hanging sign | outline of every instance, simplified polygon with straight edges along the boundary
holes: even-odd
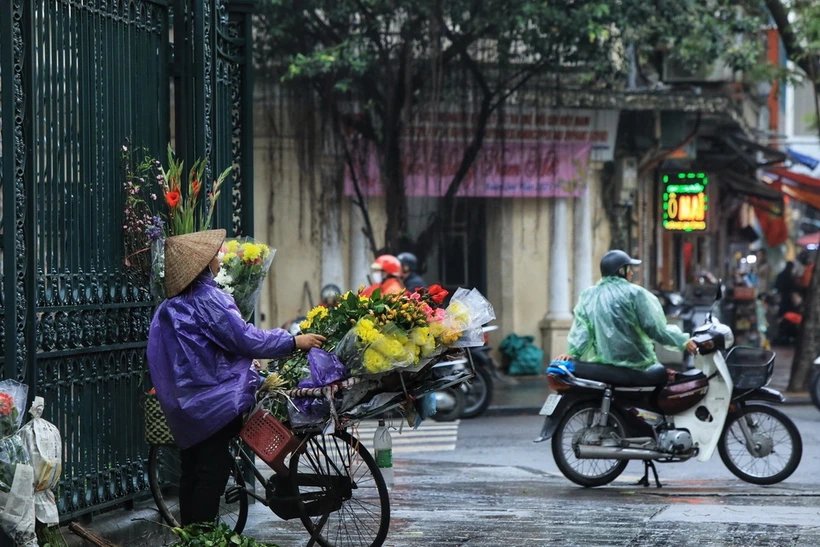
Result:
[[[706,218],[708,207],[708,199],[707,192],[708,178],[704,173],[690,172],[678,172],[663,175],[663,225],[666,230],[688,232],[706,230],[707,225]]]

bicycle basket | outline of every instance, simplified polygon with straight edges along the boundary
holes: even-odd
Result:
[[[240,434],[241,438],[254,452],[259,458],[280,474],[288,474],[288,469],[284,462],[285,458],[299,446],[300,440],[292,434],[288,428],[267,411],[259,408],[250,418],[244,426]]]
[[[751,347],[738,346],[730,350],[724,358],[729,371],[735,390],[755,389],[764,386],[768,381],[772,374],[775,355],[774,351]]]

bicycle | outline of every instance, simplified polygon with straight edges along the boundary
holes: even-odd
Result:
[[[407,389],[403,379],[398,375],[404,391],[377,408],[358,414],[352,411],[339,416],[339,429],[327,435],[317,427],[296,428],[294,432],[296,448],[290,453],[289,462],[271,470],[275,473],[266,479],[238,438],[231,441],[231,450],[234,455],[233,468],[221,502],[219,519],[240,533],[246,524],[250,497],[267,506],[282,520],[300,519],[310,536],[308,546],[337,547],[347,546],[380,547],[386,539],[390,521],[390,504],[388,490],[374,458],[360,442],[345,430],[350,425],[395,409],[407,401],[471,379],[475,372],[467,370],[433,380],[414,389]],[[178,490],[179,466],[178,450],[172,447],[155,445],[150,449],[148,465],[150,490],[162,516],[170,526],[179,526],[178,507],[174,502],[173,492]],[[247,470],[252,473],[265,495],[260,495],[246,486],[244,474]]]

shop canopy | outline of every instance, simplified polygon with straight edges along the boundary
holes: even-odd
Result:
[[[793,199],[820,210],[820,179],[779,167],[775,167],[767,169],[767,182],[770,182],[770,187]]]

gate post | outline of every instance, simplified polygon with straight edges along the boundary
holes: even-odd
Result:
[[[34,274],[36,255],[33,248],[35,210],[33,196],[25,195],[32,189],[31,178],[32,160],[30,152],[30,117],[26,102],[31,101],[26,91],[31,83],[31,74],[24,69],[24,60],[31,59],[30,44],[24,40],[31,21],[31,5],[23,0],[13,0],[0,5],[0,69],[2,73],[2,125],[3,159],[2,163],[3,219],[3,289],[4,293],[3,318],[3,364],[0,377],[28,382],[32,391],[35,331],[34,300],[36,281]]]

